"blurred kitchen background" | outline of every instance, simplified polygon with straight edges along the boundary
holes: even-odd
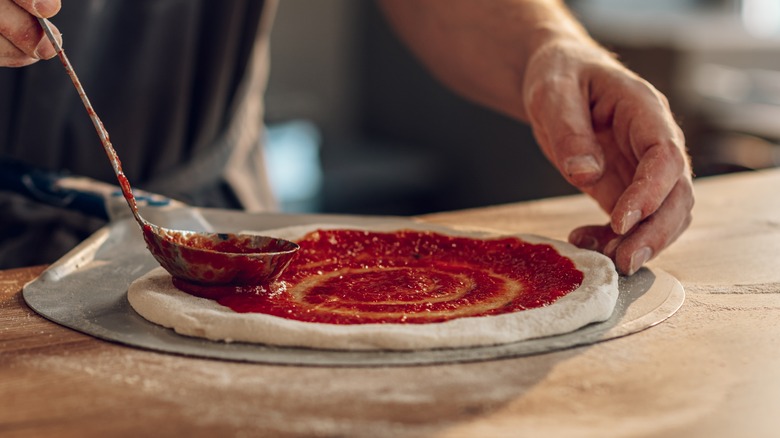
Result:
[[[266,98],[270,174],[284,211],[372,214],[417,214],[505,203],[575,193],[538,151],[528,127],[464,101],[438,85],[396,39],[371,0],[284,0],[280,2],[272,42],[272,71]],[[684,130],[697,177],[778,166],[780,156],[780,0],[572,0],[567,2],[596,39],[619,55],[621,60],[664,92]]]

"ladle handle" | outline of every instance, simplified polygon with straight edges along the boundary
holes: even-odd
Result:
[[[141,224],[146,222],[139,214],[136,201],[133,195],[131,187],[122,169],[121,163],[115,150],[112,145],[108,134],[102,122],[97,115],[92,106],[70,62],[60,44],[57,40],[49,25],[48,20],[44,18],[37,18],[44,32],[56,50],[57,54],[76,89],[81,100],[94,126],[115,173],[119,181],[122,192],[136,220]]]

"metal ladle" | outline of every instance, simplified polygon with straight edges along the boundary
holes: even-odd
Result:
[[[197,232],[167,229],[148,222],[140,215],[130,184],[123,172],[120,160],[110,141],[107,131],[98,117],[60,44],[56,39],[46,19],[38,18],[39,22],[48,38],[54,46],[90,117],[115,173],[125,199],[141,229],[148,248],[157,261],[175,278],[200,285],[235,285],[239,286],[267,284],[276,279],[288,265],[299,248],[294,242],[271,237],[241,234]]]

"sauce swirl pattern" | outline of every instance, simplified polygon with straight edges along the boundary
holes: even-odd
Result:
[[[174,280],[176,287],[193,295],[212,299],[238,312],[257,312],[300,321],[336,324],[397,323],[436,323],[462,317],[496,315],[545,306],[579,287],[584,275],[570,259],[561,255],[550,245],[529,243],[515,237],[479,239],[446,235],[429,231],[402,230],[393,232],[382,232],[342,229],[312,231],[298,241],[301,250],[277,282],[270,285],[249,287],[205,287]]]

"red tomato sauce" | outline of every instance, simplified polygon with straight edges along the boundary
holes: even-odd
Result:
[[[432,232],[405,230],[393,232],[373,232],[353,230],[320,230],[310,233],[297,242],[301,248],[296,257],[277,282],[270,285],[247,287],[194,285],[174,278],[174,286],[188,293],[213,300],[240,313],[257,312],[300,321],[339,324],[392,323],[424,323],[441,322],[460,317],[495,315],[546,306],[580,286],[584,276],[570,259],[561,255],[550,245],[529,243],[514,237],[483,239],[449,236]]]

